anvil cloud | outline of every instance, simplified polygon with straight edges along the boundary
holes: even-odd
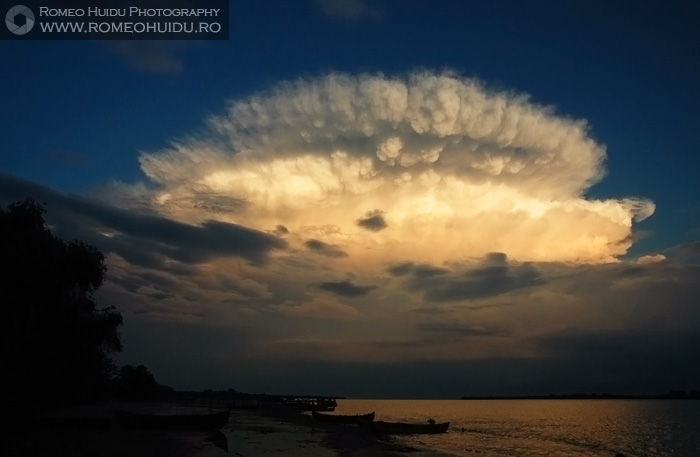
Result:
[[[625,253],[631,245],[632,224],[653,214],[654,204],[646,199],[626,197],[601,201],[586,199],[586,191],[604,177],[605,148],[591,137],[586,122],[556,114],[552,108],[531,103],[526,95],[492,90],[477,81],[448,73],[415,72],[405,77],[335,74],[280,84],[266,92],[230,102],[225,114],[211,116],[206,130],[159,151],[142,154],[141,165],[150,182],[146,194],[151,208],[164,215],[192,224],[214,219],[268,231],[281,224],[302,242],[324,243],[348,254],[347,259],[362,257],[371,265],[407,260],[434,263],[501,252],[518,261],[612,262]]]

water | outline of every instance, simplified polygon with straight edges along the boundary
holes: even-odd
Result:
[[[376,420],[422,422],[431,418],[438,422],[451,421],[450,429],[447,434],[397,437],[401,443],[414,447],[460,457],[540,457],[544,456],[591,457],[614,457],[618,452],[630,457],[700,457],[700,401],[660,400],[340,400],[336,414],[357,414],[376,411]]]

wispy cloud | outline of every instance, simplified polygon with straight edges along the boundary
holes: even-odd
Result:
[[[312,251],[328,257],[347,257],[347,253],[346,253],[339,247],[334,245],[330,245],[321,241],[314,239],[310,239],[304,243],[307,248]]]
[[[139,41],[111,41],[106,44],[112,51],[121,56],[132,66],[137,69],[147,72],[171,75],[177,75],[183,72],[184,68],[184,64],[181,58],[176,55],[176,51],[184,47],[184,44],[176,41],[154,41],[143,40]]]

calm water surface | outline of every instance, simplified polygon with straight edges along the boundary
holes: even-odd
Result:
[[[451,421],[450,429],[447,434],[403,436],[398,440],[412,446],[457,456],[512,457],[567,456],[576,457],[614,457],[618,452],[630,457],[700,457],[700,401],[663,400],[414,400],[340,400],[336,414],[356,414],[375,411],[377,420],[423,422],[431,418],[438,422]]]

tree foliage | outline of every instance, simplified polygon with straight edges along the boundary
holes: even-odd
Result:
[[[159,384],[148,368],[143,365],[139,365],[135,367],[131,365],[125,365],[120,370],[114,382],[116,396],[122,399],[136,401],[165,399],[174,395],[173,389]]]
[[[93,246],[77,240],[66,242],[52,235],[44,219],[45,207],[31,199],[9,204],[6,211],[0,208],[0,285],[3,296],[0,326],[0,354],[3,371],[2,392],[7,399],[33,400],[43,403],[92,400],[104,393],[115,370],[111,354],[122,350],[118,329],[122,323],[122,317],[113,307],[101,309],[96,306],[94,295],[104,281],[106,270],[102,253]]]

